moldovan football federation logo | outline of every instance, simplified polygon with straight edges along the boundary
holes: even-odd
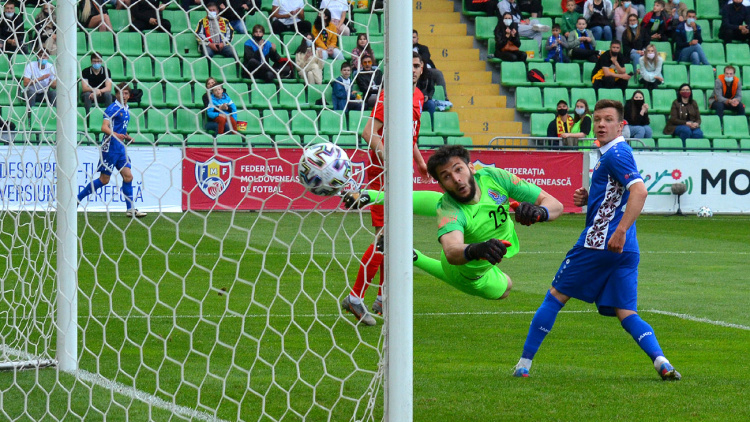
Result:
[[[216,199],[225,192],[231,182],[233,171],[233,164],[231,161],[227,162],[218,161],[215,157],[213,157],[205,162],[196,162],[195,171],[196,181],[202,192],[212,200]]]

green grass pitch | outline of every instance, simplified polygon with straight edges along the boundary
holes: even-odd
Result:
[[[376,327],[356,327],[352,315],[340,313],[339,304],[356,276],[359,257],[372,238],[366,213],[250,213],[166,214],[132,222],[114,214],[82,214],[79,218],[79,368],[117,383],[115,388],[49,369],[0,372],[1,420],[210,420],[206,415],[229,421],[347,421],[362,417],[379,357],[381,318]],[[750,279],[748,275],[750,218],[741,216],[717,216],[711,219],[643,216],[637,221],[641,251],[639,305],[642,317],[652,325],[663,349],[684,378],[680,383],[662,383],[650,362],[615,319],[598,316],[592,305],[570,300],[535,359],[530,379],[516,379],[509,376],[520,354],[530,321],[567,249],[575,242],[584,223],[581,215],[567,215],[554,222],[518,228],[522,253],[499,264],[515,283],[509,299],[497,303],[467,296],[415,269],[414,324],[414,421],[488,421],[519,420],[750,421]],[[19,348],[18,335],[10,326],[11,305],[34,295],[16,280],[49,279],[49,274],[35,273],[30,262],[51,247],[41,231],[43,217],[6,215],[2,220],[0,272],[3,276],[3,299],[0,303],[0,335],[5,347]],[[440,253],[432,220],[415,216],[415,246],[432,257]],[[48,327],[43,304],[38,305],[37,327]],[[382,387],[377,392],[375,420],[382,418]],[[117,389],[123,386],[134,387],[145,395],[135,398]],[[378,289],[370,288],[365,302],[371,304]],[[20,245],[35,233],[31,249]],[[49,294],[51,282],[36,285]],[[185,409],[198,411],[185,417]]]

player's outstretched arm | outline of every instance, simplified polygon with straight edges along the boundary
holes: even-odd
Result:
[[[440,237],[440,243],[441,243],[448,262],[453,265],[463,265],[470,261],[477,260],[486,260],[494,265],[500,262],[507,251],[507,247],[511,245],[509,242],[492,238],[484,242],[468,244],[464,244],[464,237],[461,231],[456,230],[445,234]]]
[[[369,190],[361,191],[349,191],[344,194],[342,200],[346,209],[361,209],[368,205],[382,205],[385,201],[385,194],[383,191]],[[428,216],[437,216],[437,203],[444,194],[434,191],[413,191],[413,211],[415,215]]]
[[[515,220],[521,224],[528,226],[535,223],[553,220],[557,218],[562,214],[563,206],[556,198],[542,190],[534,204],[527,202],[523,202],[514,207],[513,204],[511,205],[515,212]]]
[[[617,228],[610,238],[608,245],[608,250],[618,253],[621,253],[625,244],[627,230],[633,225],[643,209],[648,193],[644,183],[639,181],[631,185],[629,189],[630,194],[626,206],[625,211]]]

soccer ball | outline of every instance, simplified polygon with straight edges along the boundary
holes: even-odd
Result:
[[[708,218],[713,216],[713,212],[710,208],[706,206],[702,206],[699,210],[697,214],[698,217],[703,218]]]
[[[311,193],[322,196],[331,196],[337,194],[351,178],[352,170],[350,159],[344,150],[332,143],[321,143],[309,147],[304,150],[298,166],[299,182]]]

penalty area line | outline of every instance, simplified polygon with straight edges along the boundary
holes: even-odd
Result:
[[[750,331],[750,326],[725,322],[724,321],[712,320],[707,318],[697,317],[692,315],[652,309],[647,310],[643,310],[640,312],[646,312],[675,317],[678,318],[694,322],[706,323],[709,324],[728,328],[732,328]]]

